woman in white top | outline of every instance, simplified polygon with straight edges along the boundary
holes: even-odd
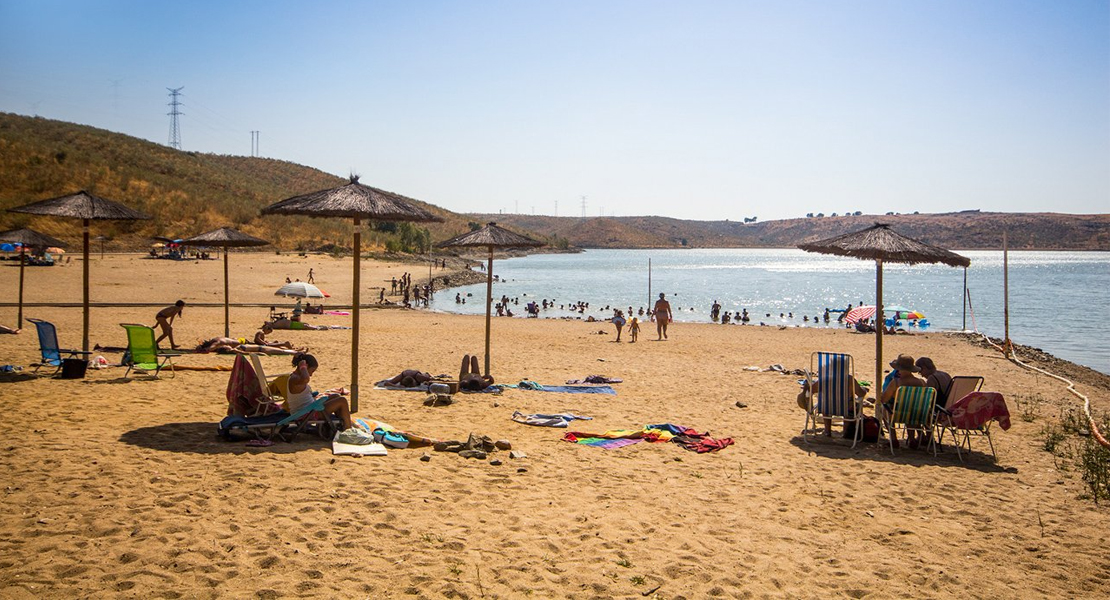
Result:
[[[317,398],[313,396],[310,384],[311,377],[318,367],[318,362],[311,354],[300,353],[293,357],[293,365],[297,368],[289,375],[288,386],[288,394],[286,400],[288,412],[294,413]],[[353,424],[347,398],[337,394],[333,394],[326,397],[324,405],[324,412],[338,416],[342,422],[344,430],[352,428]]]

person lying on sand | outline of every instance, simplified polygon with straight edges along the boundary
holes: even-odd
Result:
[[[273,327],[268,323],[264,323],[254,337],[254,344],[261,346],[265,346],[279,348],[293,349],[294,347],[291,341],[270,341],[266,339],[266,336],[273,332]]]
[[[483,391],[495,382],[491,376],[483,376],[479,369],[477,356],[465,355],[462,360],[459,379],[460,383],[460,389],[467,391]]]
[[[294,349],[266,346],[255,344],[246,344],[245,340],[226,337],[216,337],[199,343],[194,350],[197,353],[232,353],[243,354],[258,353],[270,355],[294,355],[305,351],[307,349]]]
[[[399,374],[386,381],[386,384],[410,388],[416,387],[424,383],[430,382],[433,378],[430,374],[413,369],[406,369]]]
[[[318,330],[327,329],[327,326],[318,326],[287,318],[281,318],[267,323],[271,329],[300,330]]]

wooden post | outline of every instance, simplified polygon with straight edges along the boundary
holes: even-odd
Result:
[[[1004,230],[1003,235],[1003,256],[1004,260],[1003,264],[1004,284],[1004,347],[1006,355],[1009,356],[1011,352],[1011,343],[1009,333],[1009,318],[1008,295],[1008,245],[1007,234]]]
[[[876,288],[876,377],[871,389],[875,389],[876,398],[875,403],[876,413],[878,413],[881,402],[882,385],[883,377],[882,373],[883,359],[883,348],[882,343],[885,324],[883,309],[883,266],[882,259],[877,259]]]
[[[229,269],[227,252],[224,252],[224,285],[225,307],[225,337],[230,337],[229,332]]]
[[[962,299],[963,319],[962,331],[967,331],[966,325],[967,315],[968,294],[967,289],[967,267],[964,267],[963,280],[963,295]]]
[[[354,251],[353,270],[353,299],[352,322],[351,391],[351,413],[358,412],[359,366],[360,308],[360,267],[361,219],[355,216],[354,222],[353,247]]]
[[[82,349],[85,353],[89,351],[90,302],[89,293],[89,219],[83,219],[83,226],[83,328]]]
[[[26,260],[25,251],[25,246],[21,245],[20,248],[20,264],[19,287],[19,304],[17,322],[17,329],[22,329],[23,325],[23,309],[24,287],[24,269]]]
[[[491,328],[492,285],[493,248],[491,244],[489,248],[487,271],[487,290],[485,343],[484,372],[486,376],[490,376],[490,350]]]

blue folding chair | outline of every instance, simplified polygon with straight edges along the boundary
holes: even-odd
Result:
[[[58,373],[62,368],[64,358],[78,358],[87,357],[91,352],[60,348],[55,325],[43,320],[32,318],[26,319],[36,326],[40,346],[41,358],[40,363],[32,363],[36,372],[43,367],[55,367],[53,375]]]
[[[807,434],[815,432],[819,420],[827,420],[844,424],[854,423],[853,449],[862,436],[862,397],[856,397],[855,392],[854,363],[851,355],[839,353],[816,352],[811,355],[810,369],[806,371],[806,422],[802,432],[803,438],[808,442]],[[818,391],[814,394],[812,382],[817,382]],[[815,370],[817,379],[812,376]]]

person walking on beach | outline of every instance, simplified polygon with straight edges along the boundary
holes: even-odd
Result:
[[[667,327],[673,318],[670,304],[665,298],[665,294],[660,292],[659,297],[655,304],[653,312],[656,323],[658,336],[657,342],[667,339]]]
[[[156,322],[155,327],[159,327],[163,333],[155,340],[155,344],[168,337],[172,348],[177,349],[178,347],[174,341],[172,324],[176,317],[182,315],[183,309],[185,302],[179,299],[174,305],[162,309],[156,315]]]
[[[613,309],[614,313],[611,322],[616,326],[617,336],[615,342],[619,343],[621,340],[621,334],[626,321],[620,309]]]
[[[307,282],[311,284],[314,284],[314,269],[310,267],[307,278]]]
[[[632,317],[629,326],[629,334],[630,338],[629,343],[634,343],[637,341],[640,328],[639,321],[637,317]]]

